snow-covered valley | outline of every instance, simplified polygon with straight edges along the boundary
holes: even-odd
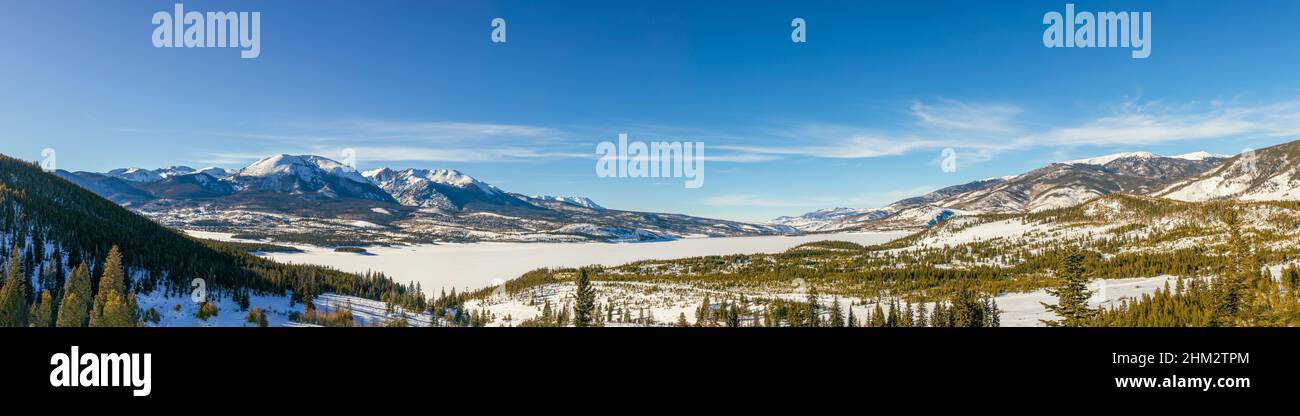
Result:
[[[548,267],[577,267],[591,265],[614,266],[640,260],[667,260],[698,256],[781,252],[805,243],[828,240],[845,241],[867,245],[884,243],[909,234],[901,231],[824,234],[820,235],[699,238],[635,243],[480,243],[367,247],[364,254],[340,252],[327,248],[303,245],[293,245],[302,252],[281,252],[257,253],[263,257],[286,263],[322,265],[349,272],[362,273],[369,271],[382,272],[400,283],[419,282],[427,294],[436,296],[441,289],[472,290],[492,286],[517,277],[531,270]],[[232,240],[229,234],[187,231],[191,235],[208,239]]]

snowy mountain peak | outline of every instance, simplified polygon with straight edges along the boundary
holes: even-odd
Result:
[[[370,182],[354,169],[347,165],[324,157],[308,155],[300,156],[281,154],[260,160],[240,170],[236,176],[259,178],[279,176],[295,176],[303,181],[312,182],[319,180],[321,175],[327,175],[346,179],[362,183]]]
[[[1216,154],[1204,151],[1198,151],[1175,156],[1171,156],[1174,158],[1188,160],[1198,161],[1215,158],[1223,158],[1225,159],[1231,157],[1230,155]]]
[[[206,167],[208,168],[199,169],[191,174],[197,174],[199,173],[206,174],[215,178],[221,179],[231,177],[235,172],[230,171],[224,168],[216,167]]]
[[[1106,165],[1116,160],[1125,159],[1145,159],[1166,158],[1179,159],[1193,161],[1203,161],[1208,159],[1223,158],[1230,157],[1225,155],[1215,154],[1204,151],[1199,151],[1173,156],[1163,156],[1151,152],[1141,151],[1135,152],[1124,152],[1095,157],[1059,162],[1065,164]]]
[[[840,207],[817,210],[795,217],[786,216],[777,218],[768,223],[786,226],[803,231],[829,231],[847,228],[868,221],[873,221],[887,217],[894,211],[890,208],[878,209],[869,209],[847,208]]]
[[[117,169],[107,172],[107,176],[115,177],[124,180],[133,182],[150,183],[164,179],[160,174],[154,171],[133,167],[131,168],[123,168]]]
[[[363,172],[363,176],[376,184],[386,188],[394,186],[409,187],[425,181],[459,188],[475,187],[485,193],[492,195],[502,193],[498,188],[478,180],[457,170],[449,169],[408,169],[397,171],[387,168],[382,168]]]
[[[1066,161],[1060,163],[1067,164],[1072,164],[1103,165],[1119,159],[1146,159],[1155,158],[1160,156],[1150,152],[1141,151],[1139,152],[1124,152],[1089,158]]]
[[[559,202],[587,208],[600,210],[605,209],[589,198],[585,197],[572,197],[562,196],[540,195],[532,195],[528,197],[535,200]]]

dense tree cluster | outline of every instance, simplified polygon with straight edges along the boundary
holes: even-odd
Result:
[[[353,274],[322,267],[276,263],[250,254],[248,245],[195,239],[161,226],[27,162],[0,155],[0,250],[5,254],[3,283],[11,288],[0,290],[0,301],[5,303],[0,325],[30,324],[34,312],[37,323],[57,326],[134,325],[146,317],[138,309],[134,294],[163,290],[175,296],[188,296],[192,278],[204,278],[210,299],[235,298],[244,310],[249,294],[291,294],[294,300],[312,306],[312,298],[325,292],[382,300],[414,310],[426,310],[425,298],[417,286],[399,284],[379,273]],[[255,249],[276,249],[258,245]],[[27,309],[18,312],[20,303]]]

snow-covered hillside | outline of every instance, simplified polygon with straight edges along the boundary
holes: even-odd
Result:
[[[1300,157],[1300,142],[1293,142],[1242,154],[1230,159],[1215,169],[1195,178],[1175,184],[1162,191],[1158,196],[1187,201],[1201,201],[1223,199],[1232,199],[1248,201],[1285,200],[1300,200]]]
[[[806,231],[815,231],[869,228],[914,228],[934,225],[940,213],[947,211],[950,215],[1035,212],[1074,206],[1113,192],[1148,195],[1212,169],[1225,159],[1221,156],[1202,151],[1173,156],[1163,156],[1148,152],[1124,152],[1051,164],[1022,174],[986,179],[941,189],[925,195],[904,199],[879,209],[862,209],[840,208],[816,211],[796,217],[782,217],[772,221]],[[868,214],[833,216],[839,212]]]

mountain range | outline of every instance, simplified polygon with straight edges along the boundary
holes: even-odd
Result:
[[[343,163],[318,156],[278,155],[264,158],[236,171],[219,168],[196,169],[180,166],[158,169],[124,168],[102,173],[57,171],[57,175],[106,198],[174,228],[231,233],[287,241],[329,244],[369,244],[398,242],[529,241],[641,241],[703,236],[775,235],[795,232],[792,228],[776,225],[760,225],[679,215],[606,209],[587,197],[530,195],[508,192],[456,170],[397,169],[383,168],[360,172]]]
[[[863,209],[847,208],[824,209],[793,217],[780,217],[770,222],[808,232],[824,232],[869,229],[890,229],[923,227],[959,215],[1002,213],[1007,214],[1035,212],[1078,205],[1103,195],[1115,193],[1161,197],[1189,201],[1224,199],[1259,200],[1300,200],[1300,140],[1233,156],[1197,152],[1174,156],[1163,156],[1148,152],[1128,152],[1055,163],[1017,175],[985,179],[945,188],[920,196],[904,199],[880,208]]]
[[[772,235],[860,230],[919,229],[960,215],[1025,213],[1074,206],[1106,194],[1121,193],[1193,201],[1221,199],[1262,200],[1300,200],[1300,144],[1299,140],[1233,156],[1197,152],[1168,157],[1148,152],[1128,152],[1055,163],[1017,175],[990,178],[947,187],[877,208],[832,208],[755,224],[678,215],[608,209],[585,197],[532,195],[509,192],[453,169],[377,169],[360,172],[342,163],[318,156],[275,155],[238,170],[176,166],[158,169],[123,168],[102,173],[57,171],[58,175],[115,202],[174,228],[224,232],[292,241],[332,244],[355,243],[496,241],[639,241],[704,236]]]

